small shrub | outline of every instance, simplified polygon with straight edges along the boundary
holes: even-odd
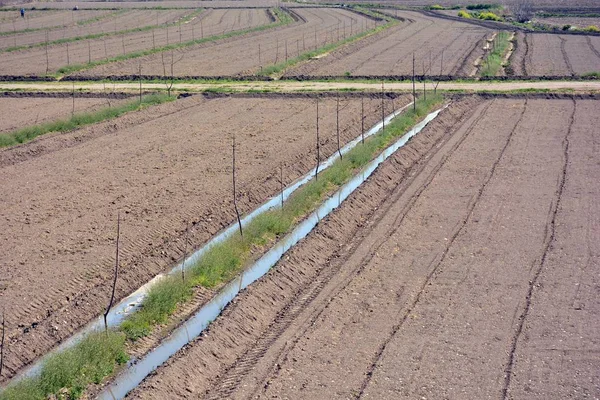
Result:
[[[572,25],[566,24],[564,25],[563,25],[561,29],[563,30],[561,31],[567,31],[571,29],[572,27]]]
[[[482,20],[498,21],[502,21],[502,18],[492,12],[481,12],[480,14],[479,12],[478,18]]]
[[[585,32],[600,33],[600,28],[596,26],[592,25],[590,25],[584,29]]]
[[[487,10],[495,8],[498,8],[499,6],[495,4],[473,4],[471,5],[467,5],[466,8],[468,10]]]
[[[459,17],[468,19],[472,18],[472,15],[469,13],[463,10],[460,10],[458,13],[458,15]]]
[[[433,5],[429,6],[429,9],[432,10],[442,10],[446,9],[442,6],[438,4]]]

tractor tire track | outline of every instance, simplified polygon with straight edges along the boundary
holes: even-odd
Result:
[[[424,281],[419,291],[398,324],[394,326],[388,337],[380,347],[377,352],[362,384],[359,392],[356,398],[361,399],[372,378],[374,370],[376,369],[383,353],[390,342],[398,332],[408,317],[419,302],[422,294],[441,264],[443,262],[454,242],[464,229],[487,186],[495,174],[496,169],[503,157],[512,140],[517,128],[523,119],[527,106],[527,100],[526,100],[521,114],[519,118],[509,134],[505,144],[493,164],[488,176],[484,181],[478,192],[473,200],[469,205],[467,215],[461,223],[459,227],[449,240],[443,253]]]
[[[556,222],[556,218],[559,210],[567,176],[567,170],[569,163],[569,139],[574,123],[577,106],[576,100],[573,98],[573,111],[569,120],[569,126],[563,142],[563,166],[556,191],[556,197],[551,206],[549,212],[548,224],[545,229],[546,234],[544,242],[542,255],[539,263],[533,267],[534,273],[532,278],[529,282],[529,286],[525,298],[525,304],[522,312],[518,319],[517,326],[513,337],[505,374],[504,384],[501,397],[504,400],[509,399],[509,393],[518,343],[522,333],[524,325],[531,307],[533,292],[536,286],[549,252],[555,240]]]
[[[209,399],[216,399],[230,396],[242,382],[244,378],[267,352],[273,344],[306,309],[321,295],[331,299],[346,288],[375,255],[381,244],[368,251],[356,268],[345,273],[343,280],[331,289],[323,291],[327,285],[340,271],[334,266],[330,266],[319,274],[310,286],[306,287],[277,315],[274,325],[270,326],[265,336],[261,337],[233,366],[224,373],[217,384],[205,396]],[[268,382],[276,377],[279,370],[277,366],[285,362],[289,353],[305,333],[328,307],[329,303],[322,300],[318,305],[313,306],[314,310],[306,321],[302,322],[302,329],[294,333],[294,339],[276,353],[275,357],[278,361],[272,370],[259,380],[265,384],[259,384],[255,386],[254,391],[250,397],[254,397],[267,388]],[[422,186],[413,194],[392,226],[385,235],[391,235],[397,228],[402,219],[406,216],[421,194],[430,184],[449,158],[472,132],[472,128],[467,130],[461,139],[451,147],[427,177]],[[426,153],[420,157],[415,166],[405,173],[411,178],[402,183],[401,187],[385,204],[378,212],[378,216],[370,228],[361,230],[361,236],[366,236],[385,216],[387,211],[425,169],[425,158],[429,159],[433,155]],[[475,126],[493,102],[489,102],[472,126]],[[446,144],[450,135],[445,134],[443,140]],[[438,141],[436,152],[443,147]],[[345,259],[357,249],[353,249]]]

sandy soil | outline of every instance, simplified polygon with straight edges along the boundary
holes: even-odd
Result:
[[[597,398],[600,394],[597,372],[600,362],[596,349],[600,340],[600,304],[597,299],[598,215],[597,189],[591,182],[600,172],[594,158],[599,136],[591,127],[598,122],[598,101],[501,99],[477,103],[469,99],[451,108],[379,169],[366,185],[283,260],[278,267],[240,296],[199,340],[182,350],[131,394],[130,398],[151,399],[175,395],[179,398],[451,398],[455,399],[492,398]]]
[[[0,134],[8,132],[28,126],[44,123],[71,116],[73,108],[73,101],[71,98],[33,97],[20,98],[0,97],[0,114],[4,116],[0,122]],[[75,98],[75,112],[90,111],[108,106],[109,104],[114,105],[125,100],[119,100],[100,98]]]
[[[61,67],[73,64],[85,64],[90,60],[100,60],[146,49],[150,49],[168,44],[183,42],[190,40],[263,25],[270,22],[265,9],[232,9],[228,10],[212,10],[202,14],[187,24],[127,34],[54,45],[48,48],[48,58],[46,58],[46,46],[7,53],[0,59],[0,75],[45,75],[47,65],[49,73],[57,70]],[[148,73],[150,68],[145,65],[145,59],[136,58],[132,60],[125,67],[120,63],[116,63],[124,69],[120,72],[127,75],[137,74],[140,59],[143,63],[143,73]],[[176,53],[187,54],[191,48],[184,48]],[[163,71],[162,61],[160,67],[160,75]],[[153,57],[161,58],[160,54]]]
[[[600,71],[600,37],[579,35],[566,35],[544,34],[540,33],[528,34],[518,33],[517,49],[511,59],[516,75],[535,76],[558,76],[581,75],[587,73]]]
[[[483,54],[483,40],[493,32],[487,29],[467,24],[429,17],[413,12],[398,12],[399,17],[404,17],[406,21],[395,27],[374,37],[340,49],[333,52],[326,57],[311,61],[289,71],[286,75],[331,76],[341,76],[347,74],[358,76],[412,75],[412,54],[416,59],[416,73],[423,75],[423,68],[429,70],[430,63],[432,74],[439,75],[441,69],[443,75],[467,75],[471,73],[475,60]]]
[[[314,137],[314,99],[301,95],[289,98],[227,97],[209,100],[201,96],[194,96],[66,134],[43,137],[26,145],[0,151],[2,198],[0,245],[0,304],[6,305],[8,326],[8,347],[3,378],[7,377],[69,335],[102,310],[110,295],[106,285],[112,277],[116,213],[122,214],[122,266],[117,290],[118,298],[126,295],[183,256],[182,243],[187,223],[192,223],[190,239],[197,247],[234,220],[230,189],[231,163],[230,135],[235,131],[238,145],[238,203],[242,213],[247,212],[277,192],[280,184],[274,172],[282,162],[285,182],[289,183],[308,171],[315,164]],[[360,99],[343,97],[340,116],[341,136],[344,143],[360,134]],[[335,99],[328,98],[321,101],[322,157],[335,152]],[[368,125],[380,115],[380,99],[367,99]],[[397,99],[395,103],[398,107],[408,101]]]
[[[288,58],[296,57],[300,53],[340,40],[344,37],[343,31],[345,26],[346,36],[350,36],[375,25],[375,21],[368,19],[361,15],[350,11],[338,9],[307,9],[294,10],[303,20],[274,30],[270,30],[186,48],[184,53],[175,55],[176,60],[181,59],[174,67],[174,74],[178,76],[223,76],[252,74],[260,71],[260,67],[283,62]],[[97,67],[79,74],[84,76],[95,75],[128,75],[138,65],[139,59],[136,59]],[[155,75],[164,75],[163,61],[160,54],[140,58],[146,74]],[[170,53],[165,56],[170,60]]]
[[[40,31],[0,37],[0,48],[37,44],[68,38],[82,37],[88,35],[108,33],[129,29],[143,28],[149,26],[157,26],[168,23],[173,23],[185,16],[193,12],[193,10],[119,10],[109,14],[97,21],[86,24],[80,25],[76,23],[63,27]],[[32,22],[29,28],[37,28],[36,24]]]

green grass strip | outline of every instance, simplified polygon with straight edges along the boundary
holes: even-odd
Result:
[[[134,340],[148,335],[155,325],[165,323],[170,315],[176,310],[177,305],[190,299],[196,286],[212,288],[228,281],[241,271],[243,267],[257,251],[290,231],[295,224],[313,210],[329,195],[350,179],[359,169],[363,167],[395,139],[401,136],[443,101],[443,96],[430,94],[426,100],[418,100],[415,113],[412,108],[401,115],[393,119],[384,131],[372,136],[366,140],[364,145],[358,145],[327,169],[320,173],[317,180],[313,180],[300,188],[288,199],[282,210],[273,210],[260,214],[245,227],[243,237],[238,232],[226,240],[210,247],[200,260],[187,271],[185,282],[180,275],[168,276],[151,288],[139,311],[122,323],[121,328],[128,338]]]
[[[397,24],[397,22],[382,15],[377,15],[378,17],[385,18],[388,22],[385,24],[336,42],[331,43],[312,51],[306,52],[297,57],[291,58],[284,62],[268,66],[264,68],[255,75],[266,76],[277,75],[283,73],[288,68],[301,62],[306,61],[312,58],[329,52],[344,45],[364,38],[377,33]],[[363,13],[374,14],[371,10],[361,10]]]
[[[194,18],[203,11],[199,9],[187,15],[179,21],[167,24],[151,25],[119,31],[90,34],[86,35],[60,39],[48,42],[47,45],[50,46],[60,44],[76,42],[86,40],[91,40],[105,37],[118,36],[126,34],[136,33],[150,31],[154,29],[167,29],[170,27],[176,26],[186,22]],[[12,52],[34,48],[42,47],[46,46],[46,41],[34,44],[9,47],[1,50],[0,52]]]
[[[152,49],[144,50],[125,54],[84,64],[75,64],[68,66],[61,67],[56,74],[48,75],[56,77],[86,70],[94,67],[111,63],[123,61],[159,53],[161,52],[183,48],[195,45],[242,35],[249,33],[258,32],[274,28],[291,23],[293,20],[288,14],[278,9],[274,9],[274,13],[277,17],[278,21],[273,23],[246,29],[229,32],[221,35],[217,35],[199,39],[188,41],[181,43],[175,43]]]
[[[480,71],[480,76],[489,77],[497,76],[503,66],[504,59],[509,49],[511,33],[503,31],[498,33],[495,40],[496,44],[494,48],[483,61],[482,68]]]
[[[113,373],[117,366],[127,362],[128,356],[125,350],[126,339],[124,334],[110,330],[106,332],[97,332],[89,335],[76,345],[69,349],[52,356],[45,362],[39,375],[33,378],[26,378],[9,387],[0,394],[0,400],[37,400],[49,398],[53,395],[58,397],[51,398],[63,398],[76,399],[80,397],[88,385],[92,383],[98,384],[107,376]]]
[[[28,142],[39,136],[53,132],[64,132],[73,130],[88,125],[115,118],[125,113],[141,109],[150,106],[160,104],[167,101],[173,101],[175,97],[170,97],[165,94],[155,94],[143,96],[141,102],[137,99],[121,105],[103,108],[97,111],[78,113],[75,114],[68,119],[63,119],[20,129],[15,131],[4,134],[0,134],[0,148],[11,146]]]

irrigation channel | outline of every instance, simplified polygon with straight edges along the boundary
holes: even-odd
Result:
[[[383,162],[416,135],[448,105],[427,115],[425,119],[416,125],[398,140],[387,148],[322,204],[288,234],[251,266],[223,287],[215,297],[202,307],[189,319],[178,328],[156,348],[144,356],[141,360],[132,363],[121,373],[98,395],[98,399],[105,400],[121,400],[153,371],[186,345],[199,336],[208,325],[217,318],[225,307],[244,289],[266,274],[281,258],[287,251],[308,235],[319,222],[335,209],[359,187],[376,169]],[[361,141],[359,137],[343,148],[342,155]],[[412,104],[412,103],[385,118],[386,123]],[[370,135],[376,133],[382,126],[381,121],[367,133]],[[293,186],[300,185],[313,177],[314,171]],[[330,165],[336,158],[337,154],[326,161]]]
[[[98,398],[110,400],[122,399],[149,374],[187,344],[196,338],[221,312],[239,292],[257,280],[270,270],[288,250],[309,234],[319,221],[336,208],[369,177],[380,164],[417,134],[448,105],[427,115],[425,119],[387,148],[322,204],[301,223],[252,265],[223,287],[216,296],[203,306],[189,319],[178,328],[156,348],[140,359],[132,359],[124,370],[99,394]],[[234,234],[238,228],[237,224],[232,224],[217,235],[183,261],[174,266],[167,274],[159,274],[113,307],[107,317],[108,327],[117,327],[129,316],[138,310],[152,286],[168,275],[180,273],[182,268],[191,268],[210,247],[225,240]],[[67,340],[16,376],[12,382],[37,375],[46,359],[52,355],[74,346],[87,335],[95,331],[104,329],[103,317],[99,316]],[[241,222],[244,227],[260,214],[281,205],[282,200],[285,202],[293,192],[314,178],[316,167],[305,175],[250,213],[242,218]],[[340,157],[336,151],[331,157],[319,164],[319,172],[329,167]],[[359,136],[340,149],[341,155],[345,154],[361,142],[363,137]],[[383,118],[386,124],[413,104],[412,102],[396,111]],[[363,134],[365,138],[375,134],[383,127],[383,121],[380,121]]]

